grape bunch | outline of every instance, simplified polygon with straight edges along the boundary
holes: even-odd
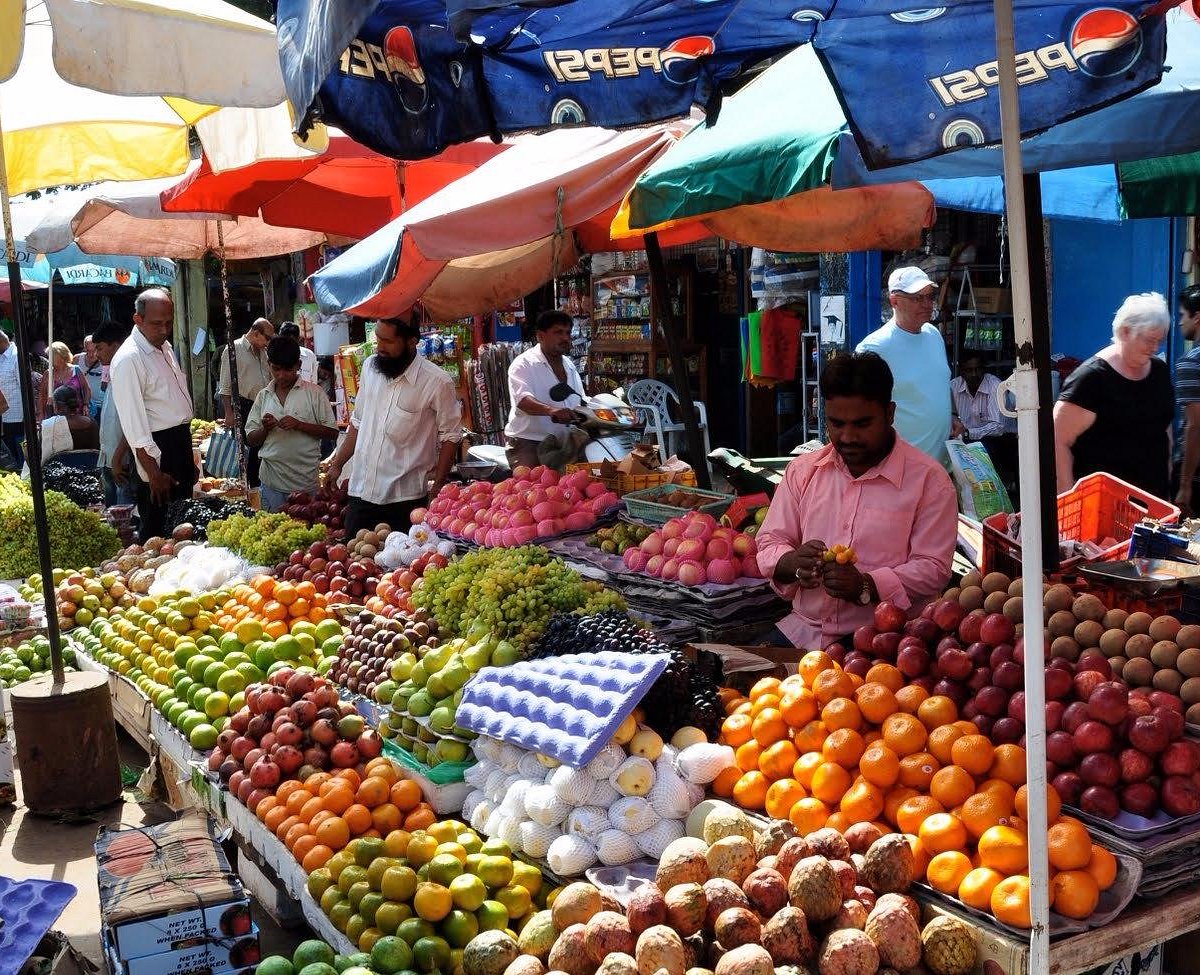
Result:
[[[707,673],[681,650],[671,648],[650,631],[643,628],[622,611],[607,611],[592,615],[560,614],[551,619],[542,636],[531,649],[530,657],[536,658],[605,651],[635,654],[670,654],[667,670],[660,676],[641,703],[648,724],[665,737],[671,735],[679,728],[688,725],[700,728],[714,741],[718,732],[723,713],[718,692],[717,675]]]
[[[95,566],[112,557],[121,547],[117,532],[95,513],[81,508],[58,491],[45,490],[45,501],[52,559],[56,565],[76,565]],[[28,578],[40,568],[36,541],[33,505],[28,484],[16,473],[0,475],[0,579]]]
[[[104,500],[98,472],[94,469],[86,470],[69,466],[52,459],[43,468],[43,481],[45,489],[58,491],[79,506],[85,508],[95,505],[102,505]]]
[[[250,515],[235,514],[227,518],[209,522],[207,528],[208,540],[211,544],[228,548],[236,552],[253,565],[269,566],[286,560],[293,551],[306,549],[314,542],[324,539],[327,529],[322,525],[309,526],[282,513],[257,512]]]
[[[168,505],[165,517],[167,533],[173,532],[176,527],[183,524],[193,525],[192,539],[203,542],[207,537],[207,526],[213,521],[227,519],[234,515],[254,516],[255,511],[242,501],[230,501],[219,497],[202,496],[174,500]]]
[[[494,637],[524,649],[537,640],[555,613],[590,612],[625,606],[620,596],[596,582],[588,581],[538,545],[513,548],[482,548],[435,570],[428,571],[412,594],[413,606],[429,611],[442,629],[454,635]]]

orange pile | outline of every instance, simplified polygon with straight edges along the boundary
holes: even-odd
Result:
[[[389,760],[381,756],[366,764],[361,773],[354,769],[315,773],[304,781],[290,780],[282,782],[274,795],[262,799],[254,810],[255,815],[284,843],[307,874],[318,869],[353,839],[360,837],[383,838],[386,847],[406,847],[409,833],[427,827],[437,820],[431,806],[422,800],[419,785],[410,779],[402,779]]]
[[[994,745],[972,722],[960,720],[955,702],[906,683],[897,667],[876,663],[864,678],[846,672],[823,651],[806,653],[793,676],[759,680],[746,698],[727,690],[722,693],[727,713],[720,741],[735,748],[737,768],[727,770],[713,784],[714,791],[746,808],[791,821],[804,836],[826,825],[844,831],[855,823],[873,822],[885,831],[907,834],[919,868],[931,886],[1016,927],[1030,926],[1024,749],[1015,744]],[[1095,910],[1101,892],[1114,883],[1117,863],[1110,852],[1095,844],[1082,823],[1060,814],[1061,800],[1051,787],[1048,797],[1052,908],[1067,917],[1086,918]]]
[[[317,592],[313,583],[278,580],[268,575],[257,575],[247,583],[234,586],[228,599],[214,611],[215,623],[231,633],[240,621],[249,618],[260,622],[267,637],[273,640],[286,634],[300,621],[319,623],[327,617],[327,595]]]

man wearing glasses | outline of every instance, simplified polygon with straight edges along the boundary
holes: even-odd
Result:
[[[509,367],[508,375],[511,409],[505,431],[510,469],[515,471],[517,467],[534,467],[539,464],[538,447],[548,436],[562,439],[576,413],[569,407],[583,403],[583,385],[578,372],[570,357],[572,317],[564,311],[546,311],[538,317],[535,328],[537,344],[517,357]]]
[[[258,393],[273,380],[265,352],[268,343],[274,336],[274,325],[266,318],[257,318],[245,335],[233,342],[237,379],[238,416],[244,439],[246,421]],[[225,429],[232,430],[234,423],[234,406],[231,388],[228,355],[222,354],[218,391],[224,410]],[[257,448],[250,447],[247,456],[247,480],[250,487],[258,487],[260,462]]]
[[[923,270],[912,266],[895,269],[888,278],[889,300],[894,312],[892,318],[858,345],[857,352],[875,352],[886,361],[894,377],[895,429],[899,436],[944,465],[949,464],[945,443],[950,436],[951,420],[950,369],[944,340],[938,329],[929,323],[935,299],[936,286]]]

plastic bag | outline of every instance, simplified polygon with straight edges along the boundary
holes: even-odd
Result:
[[[978,442],[965,443],[958,439],[945,441],[952,466],[952,473],[958,490],[961,512],[968,517],[979,521],[998,513],[1013,513],[1013,508],[1006,490],[984,445]]]

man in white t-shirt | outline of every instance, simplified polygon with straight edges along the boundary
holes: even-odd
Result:
[[[929,323],[935,299],[936,286],[922,269],[910,266],[894,270],[888,279],[889,300],[894,313],[891,319],[857,345],[857,352],[876,351],[888,364],[894,376],[895,428],[901,437],[941,463],[949,463],[945,444],[951,429],[950,369],[944,340],[938,329]]]
[[[514,359],[508,370],[508,379],[511,407],[505,431],[510,469],[539,465],[538,446],[548,437],[564,438],[566,426],[576,418],[571,406],[579,406],[584,400],[582,379],[570,357],[572,317],[564,311],[545,311],[539,316],[535,327],[537,344]]]

